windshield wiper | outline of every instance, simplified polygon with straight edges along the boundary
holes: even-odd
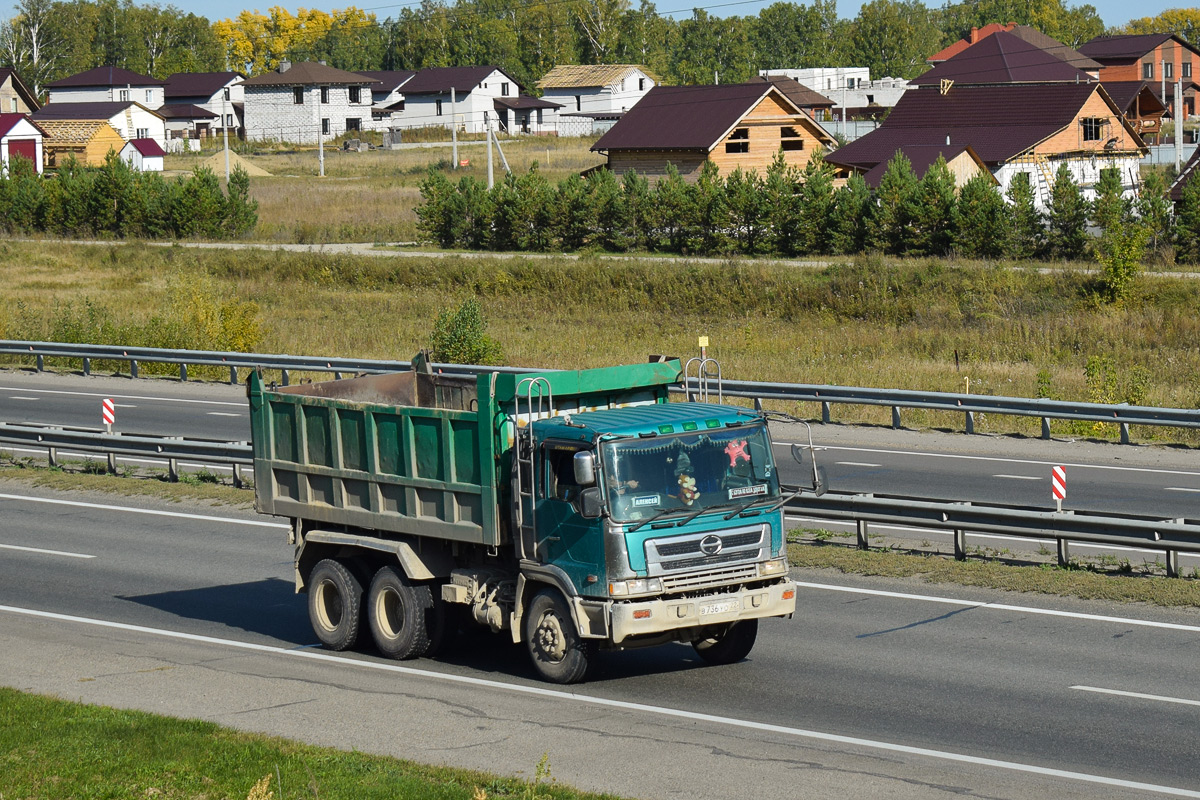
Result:
[[[730,506],[726,503],[699,508],[685,518],[676,523],[676,527],[680,527],[690,522],[699,516],[703,514],[715,511]]]
[[[788,495],[781,498],[773,505],[768,508],[757,510],[757,513],[768,513],[777,510],[802,493],[804,489],[798,489]],[[759,498],[750,501],[724,517],[725,521],[737,516],[743,514],[757,504],[762,502],[775,500],[775,498]]]
[[[691,509],[686,508],[667,508],[661,509],[656,513],[646,519],[639,522],[626,532],[633,532],[668,515],[678,513],[686,512]]]

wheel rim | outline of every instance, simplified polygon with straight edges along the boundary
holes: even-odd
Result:
[[[327,631],[335,631],[343,618],[343,607],[340,594],[334,582],[330,580],[323,580],[317,588],[317,598],[316,607],[318,623]]]
[[[386,589],[378,593],[376,600],[376,617],[380,634],[389,640],[394,640],[398,638],[403,628],[403,618],[399,596],[394,590]]]
[[[535,631],[535,642],[538,652],[545,660],[556,663],[562,661],[566,654],[566,638],[561,621],[553,612],[547,612],[540,618]]]

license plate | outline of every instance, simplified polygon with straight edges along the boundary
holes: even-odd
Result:
[[[720,614],[740,610],[740,601],[736,598],[708,603],[700,606],[699,611],[699,616],[704,616]]]

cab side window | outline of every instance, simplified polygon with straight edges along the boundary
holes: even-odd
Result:
[[[582,489],[575,479],[573,459],[578,450],[563,448],[547,448],[546,453],[547,476],[546,487],[546,497],[569,502],[573,502],[579,495]]]

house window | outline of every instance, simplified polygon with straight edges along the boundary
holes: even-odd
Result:
[[[353,104],[357,104],[361,102],[361,87],[351,86],[353,87],[349,87],[349,102]]]
[[[405,108],[405,100],[401,100],[393,106],[394,110],[398,111],[403,112]]]
[[[293,88],[293,100],[294,104],[304,104],[304,88],[301,86],[297,86]]]
[[[1083,132],[1083,141],[1099,141],[1102,137],[1102,131],[1105,120],[1098,118],[1085,118],[1081,120]]]
[[[620,91],[623,92],[626,90],[626,79],[622,77],[620,85]]]
[[[225,87],[223,91],[223,97],[225,101],[229,101],[231,98],[231,93],[230,87]]]
[[[18,99],[14,96],[11,100],[11,113],[18,113]]]
[[[346,118],[345,122],[347,131],[357,131],[361,130],[361,118]]]
[[[645,78],[638,78],[638,91],[645,91]]]
[[[1143,80],[1154,80],[1154,66],[1153,62],[1143,62]]]
[[[501,90],[500,92],[501,96],[509,96],[509,82],[501,82]]]
[[[130,99],[130,93],[128,89],[123,89],[119,91],[119,101],[124,102],[128,102]]]
[[[225,117],[225,127],[233,127],[234,123],[234,114],[227,114]]]
[[[749,128],[738,128],[729,136],[725,146],[726,153],[749,153]]]
[[[153,90],[145,90],[145,100],[148,105],[153,104]]]
[[[544,120],[543,113],[543,109],[536,109],[536,124],[539,126],[543,125]]]
[[[149,138],[149,132],[147,128],[137,128],[135,138],[143,139],[144,138]]]
[[[1189,79],[1192,77],[1192,66],[1190,62],[1186,62],[1181,65],[1181,77]]]
[[[575,99],[575,106],[577,112],[581,111],[581,96],[576,94]]]
[[[789,126],[785,126],[780,129],[781,143],[782,150],[787,151],[802,151],[804,147],[804,141],[799,132],[795,127]]]
[[[320,103],[325,104],[329,104],[329,88],[326,86],[322,86],[320,89]]]
[[[329,135],[330,131],[330,123],[328,118],[322,118],[321,123],[321,133],[324,135]]]
[[[1171,62],[1164,62],[1163,67],[1164,77],[1167,79],[1173,79],[1173,70],[1174,64]]]
[[[436,109],[435,114],[437,116],[443,116],[443,105],[442,100],[439,99],[435,101],[436,105]]]

